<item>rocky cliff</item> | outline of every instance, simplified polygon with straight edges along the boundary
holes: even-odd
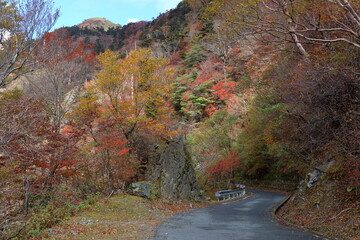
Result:
[[[166,144],[165,148],[162,149],[160,153],[154,156],[150,157],[149,156],[146,173],[146,179],[154,183],[153,187],[158,196],[173,199],[190,199],[195,200],[200,199],[200,194],[194,170],[192,165],[192,161],[185,142],[185,135],[179,135],[172,141]]]

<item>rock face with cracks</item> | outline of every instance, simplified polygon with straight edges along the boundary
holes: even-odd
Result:
[[[150,158],[146,175],[147,180],[154,182],[157,187],[157,194],[161,197],[169,198],[173,200],[180,199],[198,200],[201,198],[196,179],[195,173],[192,164],[192,160],[185,143],[185,135],[179,135],[173,139],[161,153],[154,157]]]

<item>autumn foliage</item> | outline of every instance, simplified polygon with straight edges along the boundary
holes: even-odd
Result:
[[[312,170],[326,168],[320,180],[331,186],[323,191],[336,196],[336,209],[341,213],[341,203],[351,208],[358,199],[360,183],[359,138],[359,100],[360,6],[357,1],[333,0],[298,1],[222,0],[188,0],[151,22],[142,22],[106,31],[96,30],[96,39],[109,39],[108,44],[90,44],[92,31],[75,27],[46,34],[39,40],[31,56],[36,60],[36,69],[27,76],[21,90],[6,89],[0,93],[0,204],[5,210],[0,212],[0,239],[2,232],[11,235],[26,227],[11,225],[21,223],[34,211],[56,212],[58,205],[75,206],[93,196],[110,195],[117,191],[126,192],[132,182],[145,180],[149,159],[158,157],[162,150],[180,133],[186,135],[186,144],[200,183],[204,189],[225,188],[228,182],[279,183],[292,191]],[[59,193],[70,198],[66,204],[57,198]],[[49,228],[55,221],[46,220],[40,228]],[[37,226],[31,220],[28,226]]]
[[[217,176],[230,178],[234,177],[234,174],[237,169],[239,169],[241,161],[241,158],[239,158],[239,153],[235,152],[236,151],[231,151],[225,158],[221,159],[213,166],[209,169],[209,174],[214,177]]]

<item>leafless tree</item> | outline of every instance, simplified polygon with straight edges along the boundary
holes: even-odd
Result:
[[[94,62],[91,48],[87,49],[81,42],[77,42],[68,37],[67,31],[57,31],[48,35],[41,42],[41,46],[36,53],[38,58],[37,70],[26,76],[28,85],[25,89],[26,93],[36,97],[41,97],[45,100],[55,131],[59,133],[65,118],[78,94],[83,83],[89,78],[91,78],[92,67]]]
[[[245,0],[241,1],[233,0],[215,0],[210,4],[209,13],[216,16],[225,23],[227,27],[236,31],[243,35],[250,34],[259,41],[279,45],[286,43],[293,43],[306,61],[309,61],[308,54],[306,47],[309,44],[327,44],[339,42],[346,43],[356,48],[360,48],[360,5],[357,1],[339,0],[315,0],[311,1],[297,0]]]
[[[32,70],[36,60],[32,53],[38,43],[37,39],[41,37],[53,27],[59,16],[59,10],[54,8],[52,2],[45,0],[22,0],[12,1],[0,1],[0,88],[4,87],[10,82],[14,80],[23,74]]]

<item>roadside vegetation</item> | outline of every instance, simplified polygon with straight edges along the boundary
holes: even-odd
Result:
[[[42,239],[80,239],[84,240],[89,239],[124,239],[139,240],[152,239],[157,226],[167,218],[181,212],[187,211],[196,208],[203,207],[211,203],[198,203],[185,200],[173,201],[166,199],[147,200],[143,198],[121,194],[109,198],[100,200],[88,206],[73,217],[72,217],[58,225],[53,226],[42,233]]]
[[[130,193],[130,185],[135,182],[149,180],[157,171],[150,172],[155,161],[179,135],[186,136],[186,166],[181,174],[195,170],[199,187],[205,198],[213,196],[213,192],[236,183],[286,190],[294,194],[279,213],[282,218],[297,225],[343,239],[359,239],[359,211],[360,169],[359,146],[360,106],[359,62],[360,50],[360,2],[353,0],[280,0],[263,1],[257,0],[187,0],[180,3],[177,8],[161,14],[151,22],[141,22],[106,28],[76,26],[49,31],[58,17],[58,10],[45,0],[27,0],[23,1],[0,1],[0,239],[43,238],[52,231],[63,233],[65,238],[75,233],[82,237],[93,234],[115,237],[121,233],[129,239],[134,238],[132,227],[152,227],[164,218],[187,207],[191,203],[167,202],[159,192],[151,202],[125,195],[107,198],[115,192]],[[52,227],[75,215],[74,224]],[[156,180],[158,191],[166,177]],[[113,210],[120,213],[126,212],[126,217],[109,213]],[[42,18],[31,18],[33,12],[39,12]],[[108,219],[97,214],[109,211]],[[117,231],[110,230],[109,224],[115,224]],[[134,222],[128,226],[124,221]]]

